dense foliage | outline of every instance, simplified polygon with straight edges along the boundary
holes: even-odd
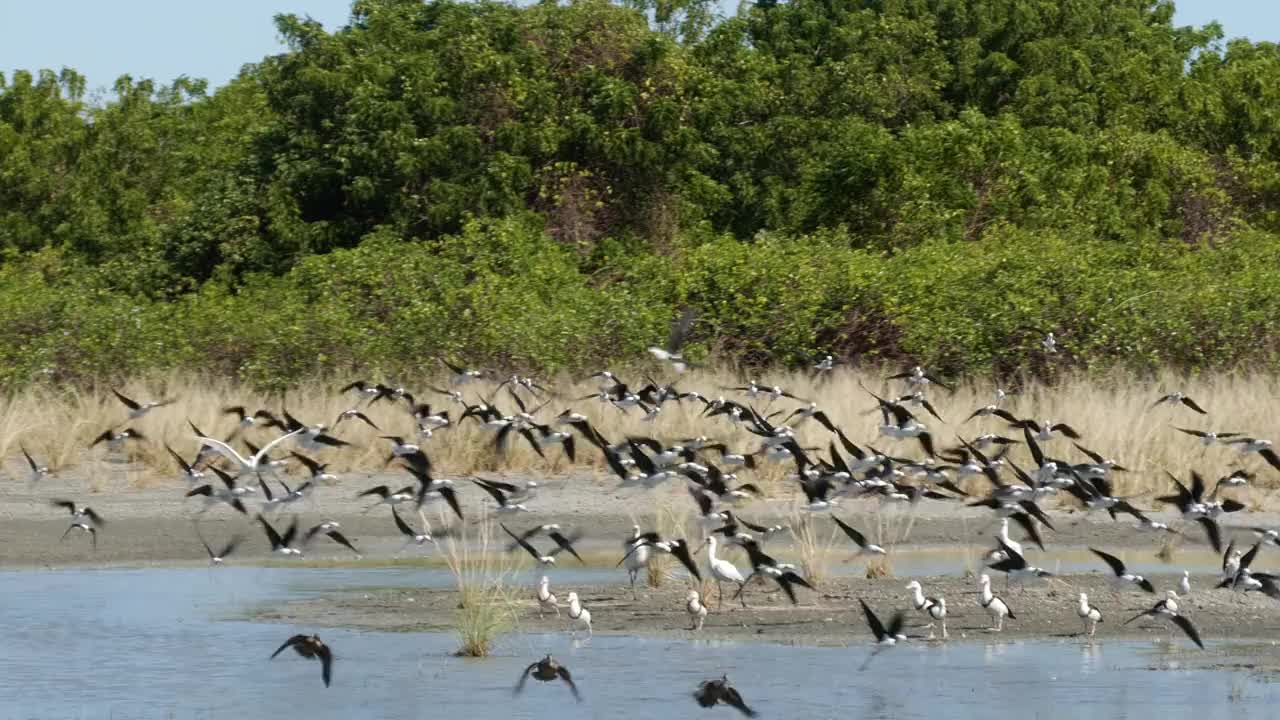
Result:
[[[489,2],[356,0],[348,26],[333,33],[294,15],[276,19],[289,52],[261,59],[216,93],[186,77],[167,85],[122,76],[107,102],[89,103],[83,79],[71,70],[0,75],[0,382],[14,384],[47,375],[77,379],[181,366],[209,368],[277,386],[303,374],[359,368],[404,373],[441,354],[521,368],[584,367],[642,353],[686,306],[698,308],[691,352],[751,363],[800,363],[823,351],[858,358],[919,359],[948,369],[1045,370],[1050,363],[1221,366],[1280,359],[1280,47],[1222,39],[1218,27],[1174,27],[1172,2],[1157,0],[803,0],[746,4],[735,17],[714,19],[706,0],[546,2],[525,7]],[[1044,358],[1038,340],[1052,330],[1064,343],[1061,357]]]

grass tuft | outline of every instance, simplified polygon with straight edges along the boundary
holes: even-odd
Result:
[[[491,524],[482,518],[479,528],[479,536],[473,544],[469,537],[468,526],[462,525],[459,535],[446,538],[445,551],[446,564],[454,576],[458,594],[458,603],[453,626],[461,643],[456,655],[463,657],[482,658],[490,655],[497,637],[514,627],[516,602],[513,589],[508,583],[513,570],[505,553],[491,552]]]

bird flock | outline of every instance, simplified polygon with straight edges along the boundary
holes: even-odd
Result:
[[[191,460],[163,442],[187,488],[184,495],[200,504],[193,531],[213,565],[222,565],[259,529],[275,555],[299,558],[316,542],[326,538],[359,557],[363,554],[333,519],[301,524],[299,510],[313,505],[316,489],[338,480],[322,457],[353,446],[339,436],[343,423],[365,423],[385,446],[384,477],[404,479],[365,488],[350,499],[366,512],[386,512],[404,551],[456,535],[467,521],[462,498],[469,493],[490,502],[482,522],[496,524],[510,541],[507,550],[526,553],[543,569],[569,557],[584,562],[576,547],[583,535],[554,523],[523,527],[521,515],[536,512],[539,483],[443,477],[427,452],[433,439],[464,423],[474,423],[498,455],[520,442],[542,457],[557,451],[572,464],[588,451],[597,455],[619,488],[648,489],[683,484],[698,522],[690,537],[668,537],[637,525],[623,539],[618,568],[625,568],[634,599],[638,577],[659,555],[675,558],[693,583],[684,598],[691,631],[700,631],[711,612],[701,581],[714,583],[717,613],[728,603],[748,608],[748,590],[755,582],[770,582],[793,606],[816,587],[797,567],[765,552],[768,540],[793,528],[747,521],[740,507],[763,496],[760,483],[740,479],[767,463],[784,466],[810,522],[826,516],[862,557],[889,553],[836,513],[862,499],[871,510],[929,500],[985,509],[1001,525],[974,594],[994,633],[1018,618],[1011,598],[993,592],[991,574],[1003,573],[1008,588],[1055,575],[1033,564],[1025,541],[1044,551],[1046,534],[1056,530],[1048,499],[1072,512],[1104,512],[1114,521],[1131,518],[1135,530],[1182,534],[1195,527],[1224,559],[1216,589],[1262,593],[1280,601],[1280,576],[1251,569],[1264,544],[1280,545],[1280,530],[1249,526],[1258,539],[1248,550],[1237,550],[1234,536],[1223,552],[1223,516],[1248,514],[1230,491],[1253,482],[1256,473],[1239,467],[1210,485],[1198,471],[1186,469],[1187,482],[1167,471],[1170,490],[1152,502],[1177,508],[1181,528],[1153,520],[1134,497],[1117,496],[1111,476],[1131,469],[1086,447],[1084,430],[1064,420],[1015,416],[1005,405],[1010,392],[995,388],[991,404],[972,410],[945,441],[935,423],[944,424],[939,393],[952,393],[951,385],[920,366],[890,375],[885,383],[902,383],[902,393],[879,394],[864,386],[869,411],[878,415],[880,441],[897,443],[895,453],[856,443],[819,403],[756,379],[703,394],[649,378],[637,387],[607,369],[589,376],[598,389],[585,396],[566,397],[534,378],[513,375],[498,381],[491,372],[441,360],[446,380],[425,389],[447,406],[433,407],[405,388],[360,379],[336,390],[354,402],[330,424],[303,423],[288,411],[227,404],[231,433],[216,438],[188,422],[196,449]],[[862,597],[858,602],[875,645],[866,660],[906,640],[906,612],[922,615],[930,641],[947,641],[948,600],[930,595],[914,580],[886,624]],[[606,411],[634,415],[658,428],[670,403],[694,407],[707,435],[660,439],[660,432],[607,438],[582,410],[581,403],[597,403]],[[133,426],[174,400],[138,401],[113,390],[128,417],[92,441],[115,453],[151,439]],[[1240,432],[1191,428],[1183,421],[1171,427],[1207,447],[1219,443],[1280,470],[1280,459],[1269,441]],[[539,615],[562,617],[571,633],[592,633],[592,613],[575,590],[560,603],[546,575],[540,576],[533,595]],[[1122,625],[1144,619],[1165,621],[1203,649],[1202,637],[1177,602],[1191,590],[1186,574],[1178,586]],[[107,520],[75,499],[49,499],[71,517],[62,539],[82,532],[96,549]],[[1152,581],[1130,571],[1116,555],[1091,547],[1117,590],[1160,595]],[[703,681],[693,696],[703,708],[723,703],[750,717],[756,715],[725,677]],[[219,507],[247,519],[245,531],[212,546],[200,528],[199,517]],[[550,654],[526,667],[514,689],[520,693],[528,679],[562,682],[577,700],[582,696],[569,670]],[[331,683],[334,653],[315,635],[294,635],[271,658],[291,647],[299,656],[320,660],[324,685]],[[1147,412],[1189,413],[1208,419],[1209,411],[1180,391],[1157,397]],[[1092,637],[1107,618],[1084,592],[1076,609],[1084,634]],[[677,375],[689,367],[674,342],[649,352]],[[21,446],[32,485],[44,484],[54,474]],[[755,438],[751,447],[734,447],[713,437],[738,428]],[[433,529],[424,510],[435,503],[457,519]],[[840,363],[828,354],[811,366],[818,383]],[[290,466],[302,467],[308,479],[292,487],[281,473]],[[963,431],[973,423],[997,423],[995,430],[967,437]],[[1009,535],[1011,521],[1024,533],[1021,542]],[[381,428],[394,425],[410,427],[399,435]],[[741,568],[727,551],[746,555]]]

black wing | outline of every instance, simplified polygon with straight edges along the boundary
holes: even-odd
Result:
[[[273,550],[283,546],[283,542],[279,534],[267,521],[264,517],[258,514],[257,518],[267,535]]]
[[[291,637],[282,644],[270,657],[274,658],[287,648],[308,640],[308,636],[302,634],[298,634]]]
[[[585,565],[585,562],[573,547],[572,543],[581,537],[577,536],[571,539],[563,535],[557,531],[551,531],[548,536],[563,550],[568,552]]]
[[[877,641],[884,639],[887,633],[882,623],[863,599],[859,597],[859,602],[863,610],[867,622]]]
[[[1200,648],[1204,649],[1203,643],[1197,630],[1192,624],[1189,619],[1181,615],[1173,615],[1170,619],[1176,625]]]
[[[123,395],[116,389],[112,388],[111,391],[123,404],[131,410],[137,410],[141,407],[139,403]]]
[[[500,523],[500,527],[515,540],[518,545],[523,548],[536,560],[541,561],[541,554],[529,543],[521,537],[512,532],[505,524]]]
[[[566,668],[562,666],[557,666],[557,674],[568,686],[576,700],[580,702],[581,698],[580,694],[572,678],[570,671]]]
[[[321,643],[316,652],[322,664],[322,678],[325,686],[329,687],[331,682],[332,672],[332,663],[333,659],[332,654],[328,646]]]
[[[1096,555],[1109,565],[1113,573],[1118,577],[1124,574],[1126,570],[1124,563],[1117,557],[1090,547],[1089,550]]]
[[[833,520],[844,532],[851,540],[861,547],[866,545],[866,540],[864,535],[846,523],[836,516],[832,515]]]
[[[1216,521],[1211,518],[1205,517],[1201,517],[1196,521],[1205,529],[1208,541],[1215,552],[1221,552],[1221,536],[1220,529]]]
[[[400,532],[405,535],[411,537],[416,537],[417,533],[400,517],[394,508],[392,508],[393,517],[396,525]]]
[[[514,696],[522,691],[531,672],[539,666],[540,662],[534,662],[525,668],[512,692]]]
[[[736,689],[725,684],[721,692],[720,700],[724,703],[738,710],[748,717],[756,717],[757,713],[745,704],[743,699]]]
[[[354,545],[340,532],[336,530],[331,530],[326,533],[329,538],[351,550],[354,553],[358,555],[360,554]]]
[[[474,483],[490,494],[501,507],[507,506],[507,498],[502,489],[481,481],[473,479]]]
[[[1190,398],[1184,396],[1181,400],[1182,404],[1202,415],[1207,415],[1207,411],[1202,408]]]
[[[701,582],[702,578],[696,564],[691,555],[687,543],[683,540],[678,540],[672,546],[670,554],[674,555],[696,580]]]
[[[1032,540],[1042,551],[1045,550],[1042,538],[1033,520],[1028,515],[1021,513],[1017,513],[1011,516],[1011,519],[1018,523]]]

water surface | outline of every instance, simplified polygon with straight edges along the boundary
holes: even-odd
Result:
[[[1280,694],[1264,677],[1189,667],[1186,647],[1164,652],[1148,641],[971,641],[937,645],[909,644],[880,654],[861,672],[868,647],[826,648],[603,635],[575,646],[566,635],[511,635],[501,643],[496,657],[481,661],[454,659],[455,639],[447,634],[320,630],[337,655],[333,688],[321,686],[318,664],[289,654],[268,662],[268,655],[289,635],[309,628],[229,620],[254,605],[347,587],[441,585],[452,582],[447,573],[432,569],[293,569],[228,567],[215,570],[151,569],[0,572],[5,593],[0,613],[5,638],[0,647],[0,716],[54,718],[246,717],[379,718],[662,718],[702,716],[688,695],[700,679],[727,673],[764,718],[988,718],[1017,710],[1017,718],[1090,717],[1094,718],[1267,717]],[[556,653],[574,672],[586,700],[574,704],[564,687],[531,682],[523,696],[512,698],[511,687],[526,664],[546,652]],[[706,717],[737,717],[732,711],[720,709]]]

